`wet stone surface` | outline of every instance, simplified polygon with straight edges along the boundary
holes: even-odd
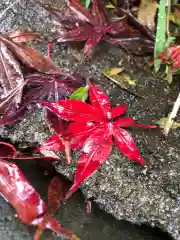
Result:
[[[167,139],[164,138],[159,129],[152,130],[134,129],[130,129],[132,135],[135,141],[146,161],[147,166],[143,168],[135,163],[122,156],[115,147],[110,157],[98,171],[85,182],[81,189],[86,198],[92,198],[101,208],[119,219],[127,220],[140,225],[145,224],[158,227],[167,232],[176,240],[180,240],[180,184],[179,161],[180,153],[179,146],[180,130],[172,131]],[[64,45],[54,47],[52,58],[61,66],[67,68],[71,71],[78,71],[83,72],[86,77],[92,77],[100,81],[101,86],[110,97],[112,106],[119,104],[128,103],[127,116],[132,116],[139,121],[148,124],[166,115],[169,109],[168,104],[168,95],[176,96],[178,91],[171,92],[165,81],[154,78],[145,72],[137,73],[135,77],[137,84],[136,93],[143,95],[145,99],[136,97],[113,84],[103,77],[102,72],[105,67],[116,66],[118,62],[122,59],[123,54],[119,49],[103,44],[97,49],[96,53],[92,59],[84,63],[79,60],[79,53],[75,50]],[[36,30],[47,33],[54,30],[48,13],[35,4],[35,1],[21,1],[21,3],[9,10],[0,20],[0,31],[3,32],[22,27],[30,27]],[[36,144],[40,144],[51,135],[43,120],[43,110],[37,108],[35,112],[26,117],[22,122],[12,127],[1,127],[0,134],[1,138],[7,138],[14,142],[21,144],[25,142],[29,145]],[[63,164],[55,163],[56,169],[61,173],[71,179],[73,178],[72,168]],[[10,1],[1,1],[0,6],[0,13],[7,7]],[[46,51],[46,45],[37,45],[42,52]],[[75,153],[74,161],[78,159]]]

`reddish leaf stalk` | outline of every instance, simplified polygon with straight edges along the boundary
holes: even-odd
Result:
[[[65,149],[66,159],[68,164],[71,164],[71,155],[70,144],[68,140],[66,140],[62,137],[60,137],[61,140],[63,144]]]
[[[48,58],[51,58],[51,42],[48,42],[47,49],[47,54]]]
[[[60,205],[60,201],[64,199],[63,186],[63,182],[58,178],[60,177],[54,177],[51,181],[48,188],[48,199],[46,211],[44,217],[44,219],[41,225],[37,228],[34,238],[34,240],[38,240],[43,232],[45,228],[47,223],[48,223],[49,219],[53,217],[56,211],[59,207]]]
[[[89,215],[92,211],[92,202],[93,201],[89,200],[87,202],[87,212]]]

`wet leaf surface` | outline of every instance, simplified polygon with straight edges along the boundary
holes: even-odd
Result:
[[[144,161],[132,138],[128,132],[121,127],[138,126],[148,128],[154,128],[157,126],[138,124],[134,123],[135,121],[131,118],[121,118],[118,116],[124,114],[126,110],[126,106],[118,106],[111,109],[110,103],[108,98],[103,91],[90,83],[89,84],[89,93],[91,104],[92,105],[75,100],[63,100],[53,103],[42,102],[41,104],[43,105],[60,117],[67,120],[72,121],[63,135],[64,139],[68,139],[70,148],[78,148],[82,147],[80,159],[77,164],[77,170],[75,176],[75,180],[73,185],[65,198],[69,198],[77,189],[83,181],[87,179],[94,171],[100,167],[110,154],[112,149],[112,135],[114,138],[116,144],[121,152],[131,160],[136,160],[139,164],[144,165]],[[49,150],[63,150],[63,143],[57,134],[55,134],[44,143],[41,148]],[[81,141],[77,138],[80,137]]]
[[[76,76],[62,77],[64,76],[58,76],[54,79],[53,80],[51,76],[46,76],[39,74],[33,74],[31,75],[27,75],[25,79],[27,83],[23,90],[22,97],[22,101],[18,108],[10,106],[6,108],[2,117],[0,120],[0,125],[6,125],[13,124],[23,119],[25,115],[29,112],[33,110],[33,108],[37,105],[34,105],[45,98],[49,98],[51,101],[56,98],[55,97],[55,95],[59,99],[65,98],[72,93],[75,89],[79,87],[84,83],[84,79],[82,77]],[[31,106],[31,109],[29,109],[29,106]]]
[[[134,31],[133,27],[128,24],[127,20],[126,15],[117,20],[109,19],[106,12],[104,8],[99,0],[92,0],[92,7],[89,9],[85,8],[79,1],[68,0],[67,3],[69,8],[66,12],[49,7],[44,7],[55,16],[55,21],[59,21],[64,27],[58,31],[56,39],[57,43],[58,42],[85,41],[84,56],[87,57],[91,55],[97,45],[103,40],[113,43],[112,38],[119,39],[124,38],[124,42],[125,40],[130,38],[137,37],[142,41],[137,42],[138,47],[141,47],[146,39],[138,31]],[[142,48],[141,53],[143,54],[151,50],[147,48]],[[126,47],[128,50],[131,44],[127,41]],[[119,46],[124,50],[123,43],[119,42]],[[69,9],[72,12],[70,17]],[[152,48],[151,51],[152,54]]]
[[[15,42],[14,41],[4,37],[5,36],[0,35],[0,41],[4,43],[11,51],[16,57],[19,61],[20,61],[25,65],[40,72],[47,73],[53,73],[64,74],[64,72],[60,67],[56,66],[54,62],[49,58],[44,56],[44,55],[39,52],[34,48],[21,44],[19,44]]]
[[[18,216],[24,223],[36,226],[42,226],[44,221],[44,214],[47,208],[45,204],[33,187],[29,184],[25,177],[16,164],[1,160],[0,163],[0,191],[3,196],[16,210]],[[47,222],[42,227],[50,229],[59,234],[63,234],[70,237],[75,240],[76,239],[80,239],[67,230],[62,228],[60,224],[53,218],[49,218]],[[33,239],[38,239],[37,237]]]

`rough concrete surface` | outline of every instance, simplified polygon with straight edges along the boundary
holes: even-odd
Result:
[[[167,232],[176,240],[180,240],[180,189],[179,184],[180,180],[179,165],[180,152],[179,148],[180,130],[172,131],[167,139],[164,138],[159,129],[154,130],[132,129],[131,133],[134,138],[137,145],[141,150],[142,154],[146,160],[147,166],[143,168],[135,163],[122,156],[115,147],[110,157],[98,171],[83,184],[82,191],[87,198],[92,197],[97,204],[103,209],[110,213],[118,219],[123,219],[140,225],[145,224],[158,227]],[[150,123],[167,114],[168,110],[168,96],[176,97],[178,90],[172,92],[163,80],[153,78],[144,72],[136,74],[136,79],[137,83],[136,92],[146,97],[145,99],[139,98],[121,89],[109,82],[102,76],[102,72],[105,67],[115,66],[121,59],[123,55],[119,49],[102,44],[97,50],[94,58],[84,63],[77,60],[77,53],[74,49],[65,47],[65,45],[54,47],[54,51],[53,58],[59,65],[70,69],[70,71],[77,70],[83,72],[86,77],[93,77],[100,81],[101,85],[109,95],[113,105],[127,103],[129,104],[127,115],[132,116],[144,123]],[[0,23],[0,31],[3,32],[23,26],[33,27],[33,29],[47,32],[55,29],[51,25],[48,13],[35,4],[35,1],[21,1],[21,3],[6,13]],[[36,109],[36,111],[25,119],[20,123],[12,127],[2,127],[0,130],[1,137],[8,138],[13,142],[23,143],[24,142],[41,144],[50,134],[48,129],[43,121],[43,114],[41,109]],[[72,179],[72,169],[62,164],[56,164],[57,170],[64,175]],[[0,6],[0,13],[9,4],[8,1],[1,1]],[[40,51],[45,51],[47,46],[39,45]],[[74,159],[78,159],[75,153]]]

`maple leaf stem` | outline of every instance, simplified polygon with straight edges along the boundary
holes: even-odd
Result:
[[[49,216],[45,217],[45,218],[42,224],[38,225],[38,226],[35,233],[33,240],[39,240],[40,238],[40,237],[44,231],[46,227],[46,225],[51,217],[52,216]]]
[[[54,72],[52,75],[52,79],[54,83],[54,97],[56,103],[59,99],[58,90],[58,85],[56,81],[56,77]]]
[[[89,215],[92,211],[92,204],[91,200],[88,200],[87,203],[87,212]]]
[[[51,57],[51,42],[48,42],[47,49],[47,55],[50,59]]]
[[[11,4],[0,14],[0,18],[2,18],[5,13],[16,4],[21,1],[19,0],[17,0]]]
[[[70,189],[66,195],[65,198],[65,200],[68,200],[74,193],[74,191]]]
[[[70,148],[69,141],[65,140],[61,137],[61,140],[65,148],[66,159],[68,164],[71,164],[71,159]]]
[[[62,234],[66,236],[67,236],[73,240],[80,240],[77,236],[70,231],[64,228],[62,228],[61,231]]]
[[[38,227],[35,233],[33,240],[39,240],[42,233],[44,229],[45,228],[39,227]]]

